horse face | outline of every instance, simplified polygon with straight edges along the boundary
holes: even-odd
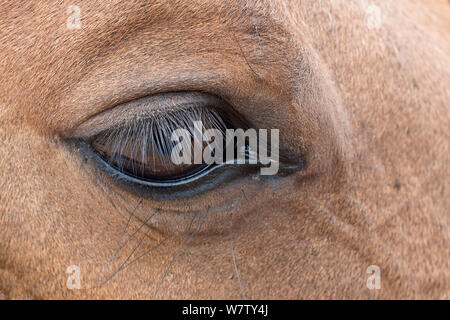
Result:
[[[450,10],[447,2],[375,1],[220,1],[134,2],[113,1],[49,2],[2,2],[0,13],[0,77],[0,153],[0,291],[5,298],[368,298],[444,297],[448,290],[448,187],[449,60],[450,42],[448,37]],[[136,117],[158,110],[164,114],[181,100],[194,107],[217,108],[256,129],[279,130],[280,167],[276,175],[264,175],[248,165],[221,167],[190,183],[168,187],[156,187],[127,181],[117,169],[98,159],[90,138],[121,125],[121,135],[114,131],[114,141],[126,139],[130,121],[139,129],[149,122],[136,122]],[[371,269],[381,277],[370,286]],[[177,121],[193,110],[179,110]],[[164,115],[151,122],[157,127]]]

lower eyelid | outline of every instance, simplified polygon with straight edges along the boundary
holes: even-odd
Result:
[[[245,168],[245,166],[236,166],[232,168],[217,167],[217,169],[209,172],[200,178],[185,185],[160,187],[145,185],[133,181],[121,173],[116,171],[113,171],[109,168],[103,167],[102,170],[104,172],[120,187],[142,198],[153,200],[172,200],[186,198],[190,198],[207,192],[215,189],[226,183],[228,184],[240,178],[248,177],[249,168]]]

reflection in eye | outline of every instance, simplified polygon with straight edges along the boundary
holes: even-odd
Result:
[[[175,164],[171,159],[172,152],[177,143],[171,139],[174,130],[185,129],[189,132],[191,140],[184,142],[194,145],[194,131],[193,122],[201,121],[205,129],[216,129],[223,133],[232,126],[216,110],[205,107],[193,108],[156,112],[144,118],[130,120],[116,128],[103,131],[91,139],[90,144],[108,165],[122,173],[138,180],[161,186],[165,184],[170,185],[176,182],[183,182],[206,173],[215,166],[203,163],[195,164],[191,160],[191,164]]]

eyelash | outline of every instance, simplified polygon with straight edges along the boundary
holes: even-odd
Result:
[[[231,123],[214,108],[204,107],[193,107],[183,108],[179,107],[168,111],[156,111],[143,118],[134,118],[114,129],[109,129],[99,133],[88,141],[99,157],[100,162],[117,177],[136,183],[153,187],[171,187],[191,183],[201,178],[222,166],[216,164],[204,166],[188,175],[162,181],[157,178],[144,179],[144,162],[150,148],[153,161],[153,172],[157,171],[155,162],[161,162],[167,170],[167,158],[176,143],[171,140],[171,133],[176,129],[186,129],[192,134],[192,125],[194,121],[201,121],[212,129],[217,129],[224,133],[226,129],[232,127]],[[141,158],[141,168],[136,168],[137,161],[131,161],[132,168],[126,172],[124,162],[129,161],[115,155],[122,155],[124,150],[132,150],[128,159],[132,159]],[[98,146],[109,146],[111,158],[104,154],[99,150]],[[137,169],[142,171],[141,178],[136,175]]]
[[[145,150],[149,143],[154,147],[162,154],[166,154],[171,150],[175,143],[170,140],[170,135],[173,130],[180,128],[191,130],[192,123],[201,119],[204,123],[206,122],[213,123],[214,127],[220,130],[225,131],[226,125],[216,111],[203,108],[188,110],[177,110],[165,112],[156,112],[142,119],[133,119],[126,124],[114,129],[106,130],[98,134],[88,142],[92,143],[114,144],[113,151],[123,150],[131,145],[136,153],[139,149],[143,155]],[[150,137],[150,141],[146,140]]]

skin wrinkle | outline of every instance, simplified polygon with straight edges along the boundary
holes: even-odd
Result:
[[[233,249],[246,299],[304,298],[308,299],[449,298],[449,192],[446,181],[449,174],[449,145],[450,58],[450,7],[445,0],[355,1],[342,0],[224,1],[81,1],[82,29],[69,31],[66,26],[68,1],[17,2],[0,0],[0,154],[0,298],[158,298],[241,299],[242,295],[230,246],[230,212],[233,216]],[[125,102],[168,91],[202,91],[224,100],[257,128],[280,128],[280,141],[290,154],[305,160],[305,169],[284,177],[260,178],[244,174],[211,190],[181,199],[156,199],[142,197],[107,179],[86,154],[66,143],[66,138],[89,118],[110,109],[112,117]],[[127,224],[126,239],[140,229],[115,257],[107,271],[118,272],[102,286],[94,286],[113,254]],[[373,264],[380,266],[382,290],[368,290],[366,268]],[[66,268],[80,265],[82,290],[68,290]],[[379,6],[381,14],[381,28],[369,29],[367,5]],[[190,219],[203,215],[199,229],[184,247],[190,233]],[[141,199],[143,203],[130,219],[130,213]],[[155,213],[149,224],[142,224]]]

